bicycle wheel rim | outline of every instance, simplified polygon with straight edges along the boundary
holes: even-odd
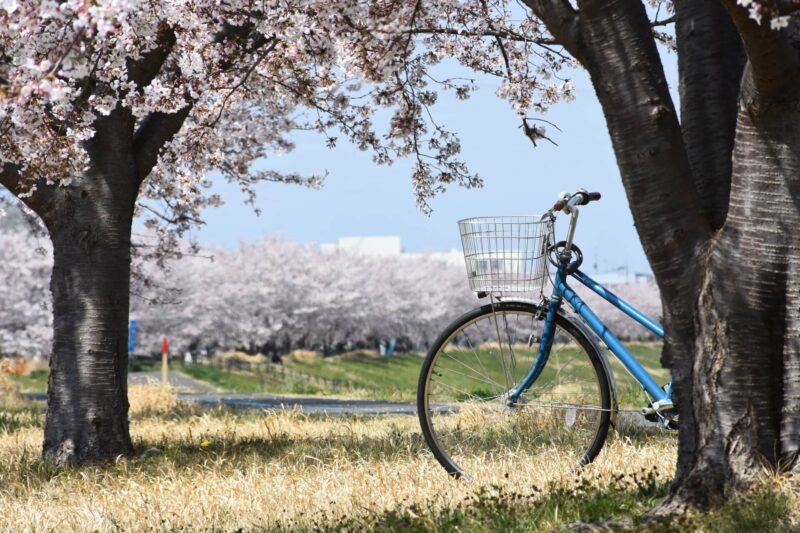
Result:
[[[426,359],[418,393],[420,418],[427,441],[440,463],[454,475],[505,465],[510,468],[521,460],[562,468],[579,466],[592,461],[603,445],[609,424],[610,398],[607,381],[600,356],[578,328],[559,315],[556,323],[557,331],[550,357],[540,376],[518,403],[509,405],[508,395],[531,367],[536,357],[543,322],[537,319],[536,309],[528,305],[501,304],[494,315],[489,306],[465,316],[440,337]]]

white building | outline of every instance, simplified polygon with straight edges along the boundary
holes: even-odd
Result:
[[[446,252],[422,252],[404,253],[400,236],[369,236],[367,237],[340,237],[336,243],[330,243],[320,244],[320,251],[331,253],[338,251],[343,251],[371,256],[409,258],[425,257],[445,261],[452,264],[463,266],[465,260],[460,250],[452,249]]]
[[[320,244],[321,251],[326,252],[344,251],[371,256],[397,256],[402,254],[401,240],[399,236],[372,236],[368,237],[340,237],[335,244]]]

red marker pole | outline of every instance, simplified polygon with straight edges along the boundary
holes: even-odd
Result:
[[[162,339],[162,383],[165,387],[168,383],[168,368],[169,346],[169,342],[166,336]]]

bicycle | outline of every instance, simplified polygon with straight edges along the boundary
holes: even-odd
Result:
[[[489,296],[489,303],[468,312],[449,325],[435,341],[424,360],[417,389],[417,410],[424,438],[439,463],[456,478],[466,473],[474,460],[513,458],[525,454],[557,454],[581,467],[593,461],[602,449],[610,427],[616,426],[620,408],[612,367],[600,344],[601,340],[644,390],[649,404],[640,412],[647,420],[675,430],[679,421],[672,400],[672,381],[661,387],[623,344],[567,283],[568,277],[577,280],[660,338],[665,335],[662,326],[579,270],[584,255],[573,241],[580,207],[600,199],[601,195],[581,189],[573,194],[563,193],[553,207],[542,216],[513,216],[463,219],[459,223],[470,287],[480,298]],[[571,216],[565,241],[553,242],[556,215],[560,212]],[[507,296],[519,292],[538,292],[539,300]],[[552,280],[552,292],[547,298],[543,290],[548,279]],[[547,263],[555,267],[554,280]]]

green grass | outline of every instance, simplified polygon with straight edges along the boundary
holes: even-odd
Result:
[[[45,370],[36,370],[25,376],[8,376],[20,388],[21,392],[31,393],[38,392],[46,392],[48,383],[49,371]]]
[[[212,366],[192,364],[174,368],[198,380],[204,381],[226,392],[249,393],[346,394],[356,390],[360,396],[414,400],[423,358],[421,354],[403,354],[390,357],[373,357],[367,356],[346,358],[336,357],[306,361],[285,361],[285,367],[296,372],[282,377],[272,373],[226,371]],[[611,361],[622,407],[638,408],[646,404],[645,396],[638,385],[611,353],[607,352]],[[660,384],[669,381],[669,372],[659,366],[661,343],[628,343],[628,348]],[[48,371],[39,369],[28,376],[11,377],[24,392],[46,392]],[[492,396],[492,389],[484,384],[480,387],[467,378],[454,382],[455,386],[469,388],[469,393],[481,397]],[[480,358],[490,374],[499,380],[503,370],[499,361],[484,354]],[[518,352],[518,375],[533,361],[533,355]],[[146,371],[159,369],[161,365],[141,363],[131,367],[129,371]],[[553,370],[546,368],[542,379],[553,379]],[[581,378],[591,377],[584,369],[577,375]],[[318,380],[308,379],[303,375],[322,378]],[[334,380],[339,383],[324,383],[325,379]],[[340,386],[347,381],[348,387]]]
[[[228,371],[209,365],[189,364],[180,366],[176,370],[197,379],[209,383],[225,392],[244,393],[276,393],[317,394],[321,392],[320,388],[296,378],[276,379],[271,373]]]
[[[367,356],[348,358],[335,357],[305,361],[287,361],[286,366],[301,373],[351,383],[354,388],[372,392],[375,396],[384,397],[406,397],[411,400],[416,392],[417,383],[423,359],[419,354],[405,354],[388,357],[373,357]]]
[[[617,386],[618,401],[622,407],[631,408],[645,407],[647,403],[647,398],[640,386],[617,359],[610,350],[605,350],[610,361]],[[670,381],[670,372],[661,366],[660,359],[662,346],[660,342],[651,342],[645,343],[636,342],[632,343],[626,343],[626,347],[643,367],[648,371],[658,384],[664,385]]]
[[[596,523],[613,519],[638,517],[655,505],[668,493],[669,484],[652,472],[619,475],[609,483],[598,485],[585,479],[566,482],[545,492],[533,485],[527,493],[498,486],[481,487],[479,491],[453,506],[446,506],[434,512],[413,504],[406,508],[391,511],[375,518],[373,524],[367,524],[362,520],[346,520],[330,528],[334,530],[366,530],[372,525],[388,531],[507,531],[551,531],[578,522]]]

